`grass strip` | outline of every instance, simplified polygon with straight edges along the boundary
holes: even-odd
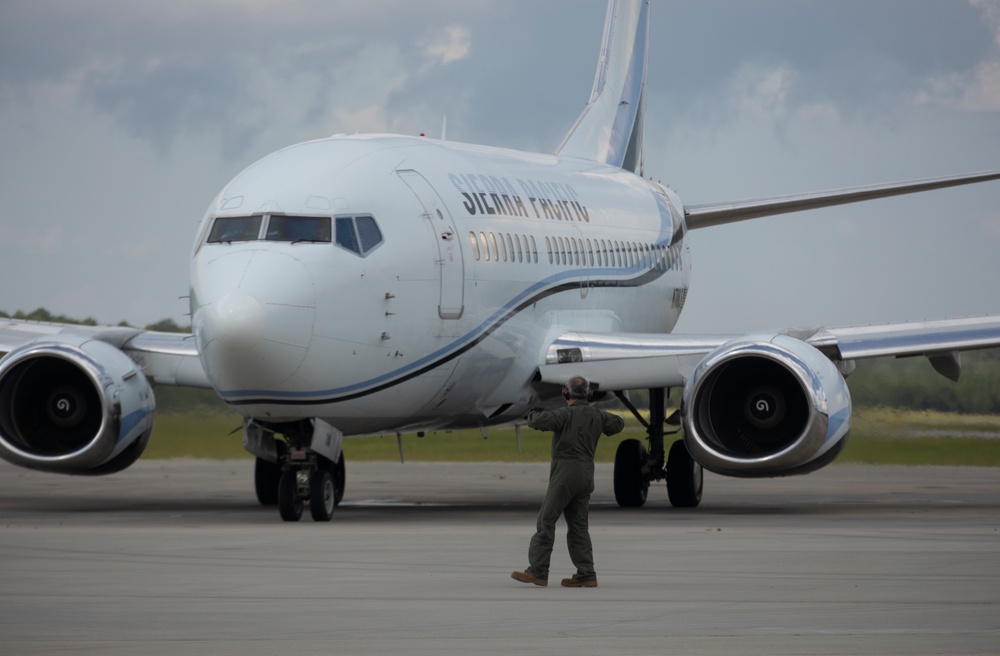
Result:
[[[1000,417],[993,416],[864,409],[855,413],[850,440],[837,462],[913,465],[1000,466]],[[479,430],[432,432],[421,438],[411,433],[403,434],[403,454],[406,461],[466,462],[487,461],[518,462],[544,462],[549,460],[550,434],[521,427],[519,453],[515,428],[486,428],[486,440]],[[158,414],[151,441],[143,457],[149,459],[188,457],[219,459],[252,458],[242,449],[241,420],[237,415],[228,413],[188,414]],[[398,461],[400,456],[395,434],[345,439],[345,452],[351,461]],[[627,417],[627,429],[617,437],[601,439],[597,455],[598,462],[613,462],[615,451],[623,438],[645,439],[645,432],[633,418]],[[677,438],[668,434],[668,444]]]

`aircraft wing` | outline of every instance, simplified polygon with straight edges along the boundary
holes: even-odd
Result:
[[[549,345],[540,368],[541,380],[561,385],[573,375],[581,375],[593,381],[603,390],[673,387],[683,386],[698,363],[713,351],[727,344],[747,342],[766,342],[778,335],[793,337],[812,346],[837,364],[843,373],[850,373],[854,360],[888,356],[925,356],[940,374],[957,381],[960,373],[959,351],[1000,347],[1000,316],[962,319],[916,322],[859,327],[790,329],[761,334],[699,336],[664,334],[564,333]]]
[[[0,321],[0,353],[6,353],[35,340],[58,341],[71,336],[75,338],[88,338],[106,343],[122,351],[143,368],[143,374],[155,384],[207,388],[211,387],[201,365],[194,339],[191,334],[149,331],[128,327],[94,326],[77,325],[4,319]]]
[[[697,229],[768,216],[845,204],[1000,179],[1000,170],[977,173],[840,189],[742,201],[685,206],[685,211],[688,229]]]

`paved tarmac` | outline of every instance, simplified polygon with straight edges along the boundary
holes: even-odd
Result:
[[[250,461],[144,461],[119,475],[97,479],[39,474],[0,464],[0,654],[400,654],[1000,654],[1000,468],[915,468],[836,465],[802,478],[745,481],[709,475],[700,509],[671,510],[664,489],[651,489],[648,507],[626,511],[613,506],[610,467],[601,467],[591,520],[600,586],[594,589],[561,589],[557,579],[572,572],[560,523],[553,563],[554,587],[540,588],[513,582],[508,574],[525,566],[527,546],[547,475],[546,464],[348,463],[348,495],[331,523],[281,523],[274,508],[260,508],[253,497]]]

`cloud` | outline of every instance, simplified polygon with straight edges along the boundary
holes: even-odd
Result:
[[[810,102],[803,101],[799,83],[801,76],[797,70],[787,65],[767,66],[756,64],[747,64],[740,67],[730,81],[728,89],[729,104],[741,114],[758,119],[763,119],[775,124],[782,124],[797,120],[812,121],[835,121],[840,115],[833,103],[818,101]]]
[[[980,214],[976,217],[976,221],[983,235],[995,244],[1000,246],[1000,210],[991,210]]]
[[[63,230],[61,226],[51,226],[40,232],[33,232],[25,233],[21,238],[27,252],[37,254],[53,254],[60,253],[63,249]]]
[[[471,34],[469,29],[461,26],[450,26],[424,44],[424,55],[433,62],[446,65],[465,58],[469,53],[471,45]]]
[[[987,22],[993,25],[995,29],[995,42],[1000,46],[1000,0],[968,0],[971,5],[978,8],[982,11]]]
[[[286,144],[289,130],[301,141],[340,131],[392,127],[392,119],[377,120],[367,108],[391,105],[396,95],[421,95],[434,71],[469,58],[473,30],[455,22],[456,14],[471,20],[484,10],[477,1],[464,4],[461,13],[447,2],[414,3],[392,0],[374,12],[355,3],[310,0],[278,6],[262,0],[186,0],[168,5],[103,5],[104,11],[60,3],[60,11],[44,11],[16,4],[0,24],[0,106],[23,107],[27,102],[66,108],[87,104],[113,119],[131,138],[150,146],[162,158],[169,158],[184,140],[197,139],[232,161],[242,161],[247,155]]]
[[[383,108],[378,105],[371,105],[354,111],[343,108],[338,109],[335,114],[335,123],[346,133],[381,133],[390,131]]]
[[[738,111],[758,117],[779,120],[785,118],[788,112],[788,95],[797,77],[797,72],[788,67],[765,68],[757,65],[744,65],[735,75],[730,83],[730,102]]]
[[[993,31],[994,46],[986,57],[978,62],[972,70],[965,71],[936,76],[928,80],[925,88],[916,94],[915,102],[920,105],[938,105],[967,112],[991,112],[1000,111],[1000,0],[969,0],[970,4],[981,10],[983,20]]]
[[[166,150],[177,134],[187,132],[195,134],[215,129],[220,116],[225,116],[229,110],[229,99],[240,97],[231,70],[225,63],[208,66],[196,61],[186,61],[180,58],[158,58],[134,63],[127,63],[89,75],[81,94],[97,107],[116,117],[131,135],[151,142],[161,151]]]

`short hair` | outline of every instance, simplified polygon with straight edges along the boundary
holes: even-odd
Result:
[[[573,398],[578,399],[585,399],[589,397],[590,393],[590,384],[586,378],[579,376],[570,377],[567,387],[569,391],[569,395]]]

